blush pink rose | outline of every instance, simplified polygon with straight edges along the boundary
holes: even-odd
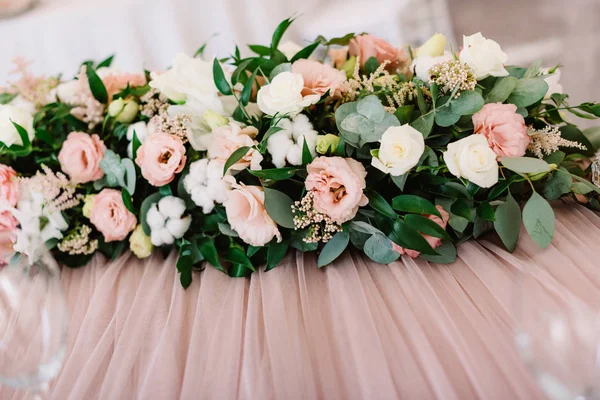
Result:
[[[242,183],[231,182],[233,190],[227,192],[228,197],[224,204],[228,221],[232,229],[236,231],[241,239],[248,244],[255,246],[264,246],[276,237],[278,241],[283,240],[276,224],[268,214],[264,205],[264,192],[261,186],[247,186]]]
[[[523,116],[516,113],[517,108],[514,104],[491,103],[485,105],[479,112],[473,115],[474,132],[477,134],[482,134],[486,137],[491,148],[498,157],[520,157],[524,155],[529,144],[530,140]]]
[[[304,82],[304,88],[301,95],[306,96],[316,94],[321,96],[329,91],[331,96],[340,96],[340,85],[346,81],[346,77],[345,72],[341,71],[330,66],[316,61],[304,59],[300,59],[292,64],[292,72],[302,75]]]
[[[121,191],[113,189],[104,189],[95,197],[90,216],[90,220],[97,230],[102,233],[106,242],[117,241],[124,240],[130,232],[135,229],[137,222],[136,216],[127,209],[123,201]]]
[[[97,180],[103,177],[104,174],[100,167],[100,162],[103,158],[106,147],[97,134],[90,135],[82,132],[71,132],[68,136],[61,149],[58,156],[62,171],[68,175],[73,183],[85,183]]]
[[[207,154],[208,158],[220,161],[224,164],[236,149],[246,146],[251,147],[258,143],[254,139],[258,133],[257,129],[251,126],[242,128],[237,122],[231,122],[230,124],[221,126],[214,129],[208,138],[207,147]],[[262,155],[256,149],[250,149],[240,160],[229,168],[234,171],[239,171],[248,167],[253,170],[261,169],[260,163],[263,159]]]
[[[382,39],[369,34],[357,36],[349,42],[349,51],[350,55],[359,57],[361,66],[365,64],[370,57],[375,57],[380,64],[385,61],[389,61],[388,69],[393,69],[397,68],[400,62],[401,51]]]
[[[142,175],[151,185],[158,186],[162,186],[171,182],[176,174],[182,171],[186,164],[185,148],[181,139],[175,136],[164,133],[157,133],[147,137],[143,144],[139,148],[137,152],[136,161],[137,165],[141,168]]]
[[[436,223],[445,230],[450,216],[439,204],[436,208],[441,214],[442,218],[435,215],[424,215],[428,218]],[[402,255],[406,254],[412,258],[417,258],[420,254],[420,252],[413,250],[405,249],[398,245],[392,242],[392,248],[400,254]],[[440,246],[443,239],[434,237],[424,234],[422,235],[430,245],[434,249]]]
[[[0,203],[8,207],[15,207],[18,201],[19,195],[19,183],[17,179],[17,174],[15,170],[11,167],[0,163]]]
[[[306,189],[312,192],[314,199],[314,208],[318,211],[327,215],[335,222],[342,223],[354,218],[359,207],[364,206],[368,203],[367,197],[363,194],[363,190],[366,186],[365,178],[367,173],[363,165],[359,162],[350,158],[334,157],[317,157],[307,167],[308,175],[305,182]]]

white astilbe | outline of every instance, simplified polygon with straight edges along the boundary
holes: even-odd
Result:
[[[191,221],[191,216],[183,216],[185,209],[185,202],[180,198],[173,196],[166,196],[151,206],[147,214],[146,219],[151,231],[151,241],[154,246],[170,245],[174,243],[175,239],[182,238],[189,228]]]
[[[312,156],[316,157],[316,148],[317,131],[315,131],[307,116],[302,114],[299,114],[291,120],[286,118],[283,119],[276,125],[283,129],[270,136],[267,142],[267,149],[271,155],[273,164],[278,168],[284,167],[288,163],[292,165],[302,165],[302,154],[303,146],[305,139]]]
[[[576,148],[582,150],[586,150],[585,146],[578,142],[565,139],[561,137],[561,133],[558,127],[554,126],[547,126],[541,130],[529,129],[528,133],[531,139],[527,149],[541,159],[546,155],[549,155],[559,150],[560,147]]]
[[[221,204],[227,200],[227,192],[231,189],[231,185],[223,179],[223,173],[224,163],[217,160],[202,159],[191,163],[189,173],[184,179],[184,188],[190,195],[195,204],[202,208],[203,213],[208,214],[212,212],[215,204]]]

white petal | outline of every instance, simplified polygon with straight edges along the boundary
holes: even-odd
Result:
[[[165,217],[158,209],[156,204],[153,204],[148,211],[146,216],[146,220],[152,231],[153,230],[163,228],[166,221]]]
[[[185,218],[179,219],[171,219],[167,221],[166,228],[176,239],[183,237],[189,228],[191,223],[191,216],[186,216]]]
[[[181,199],[177,197],[173,196],[168,196],[162,198],[158,203],[158,207],[161,213],[167,218],[179,218],[185,211],[185,202]]]

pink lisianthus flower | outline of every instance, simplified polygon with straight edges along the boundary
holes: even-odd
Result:
[[[445,230],[450,216],[442,207],[438,205],[436,207],[440,214],[441,214],[442,218],[435,215],[430,214],[425,216],[436,223]],[[405,254],[412,258],[417,258],[421,253],[415,250],[407,249],[403,248],[395,243],[392,243],[392,248],[400,254],[403,255]],[[424,234],[422,235],[433,249],[434,249],[440,246],[442,242],[441,238],[434,237]]]
[[[524,156],[531,139],[528,134],[524,119],[521,115],[516,113],[517,108],[514,104],[491,103],[485,105],[480,111],[473,115],[474,133],[484,135],[488,141],[490,147],[498,157],[519,157]]]
[[[121,191],[113,189],[103,189],[94,199],[92,210],[90,216],[90,221],[103,236],[106,242],[117,241],[124,240],[130,232],[135,229],[137,222],[135,215],[128,210],[123,201]]]
[[[341,84],[346,81],[346,76],[344,72],[322,63],[316,61],[304,59],[300,59],[292,64],[292,72],[302,75],[304,82],[304,88],[301,95],[305,96],[315,94],[322,96],[329,91],[330,96],[340,96],[340,88]]]
[[[85,183],[97,180],[103,177],[104,174],[100,167],[100,162],[103,158],[106,147],[97,134],[90,135],[82,132],[71,132],[68,136],[61,149],[58,156],[62,171],[68,175],[73,183]]]
[[[171,182],[176,174],[182,171],[185,166],[186,161],[185,148],[181,139],[176,136],[163,133],[157,133],[148,136],[137,152],[136,161],[137,165],[141,168],[142,175],[152,186],[162,186]]]

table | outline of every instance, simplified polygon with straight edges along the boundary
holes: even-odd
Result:
[[[515,350],[512,330],[514,325],[513,284],[517,271],[526,267],[538,269],[564,285],[565,290],[575,288],[600,297],[600,270],[596,261],[600,236],[600,216],[589,210],[571,203],[557,206],[557,232],[551,247],[541,251],[523,232],[515,254],[506,253],[493,236],[460,245],[458,261],[449,266],[404,258],[387,266],[375,264],[357,253],[349,252],[324,269],[317,269],[315,254],[288,253],[282,265],[267,273],[258,272],[249,279],[233,279],[210,267],[194,276],[193,284],[185,291],[179,285],[173,253],[164,261],[159,254],[141,261],[128,254],[111,263],[97,256],[87,268],[62,270],[71,316],[68,350],[64,368],[52,387],[52,399],[398,399],[529,399],[544,398]],[[25,395],[0,388],[1,399],[21,399]]]

